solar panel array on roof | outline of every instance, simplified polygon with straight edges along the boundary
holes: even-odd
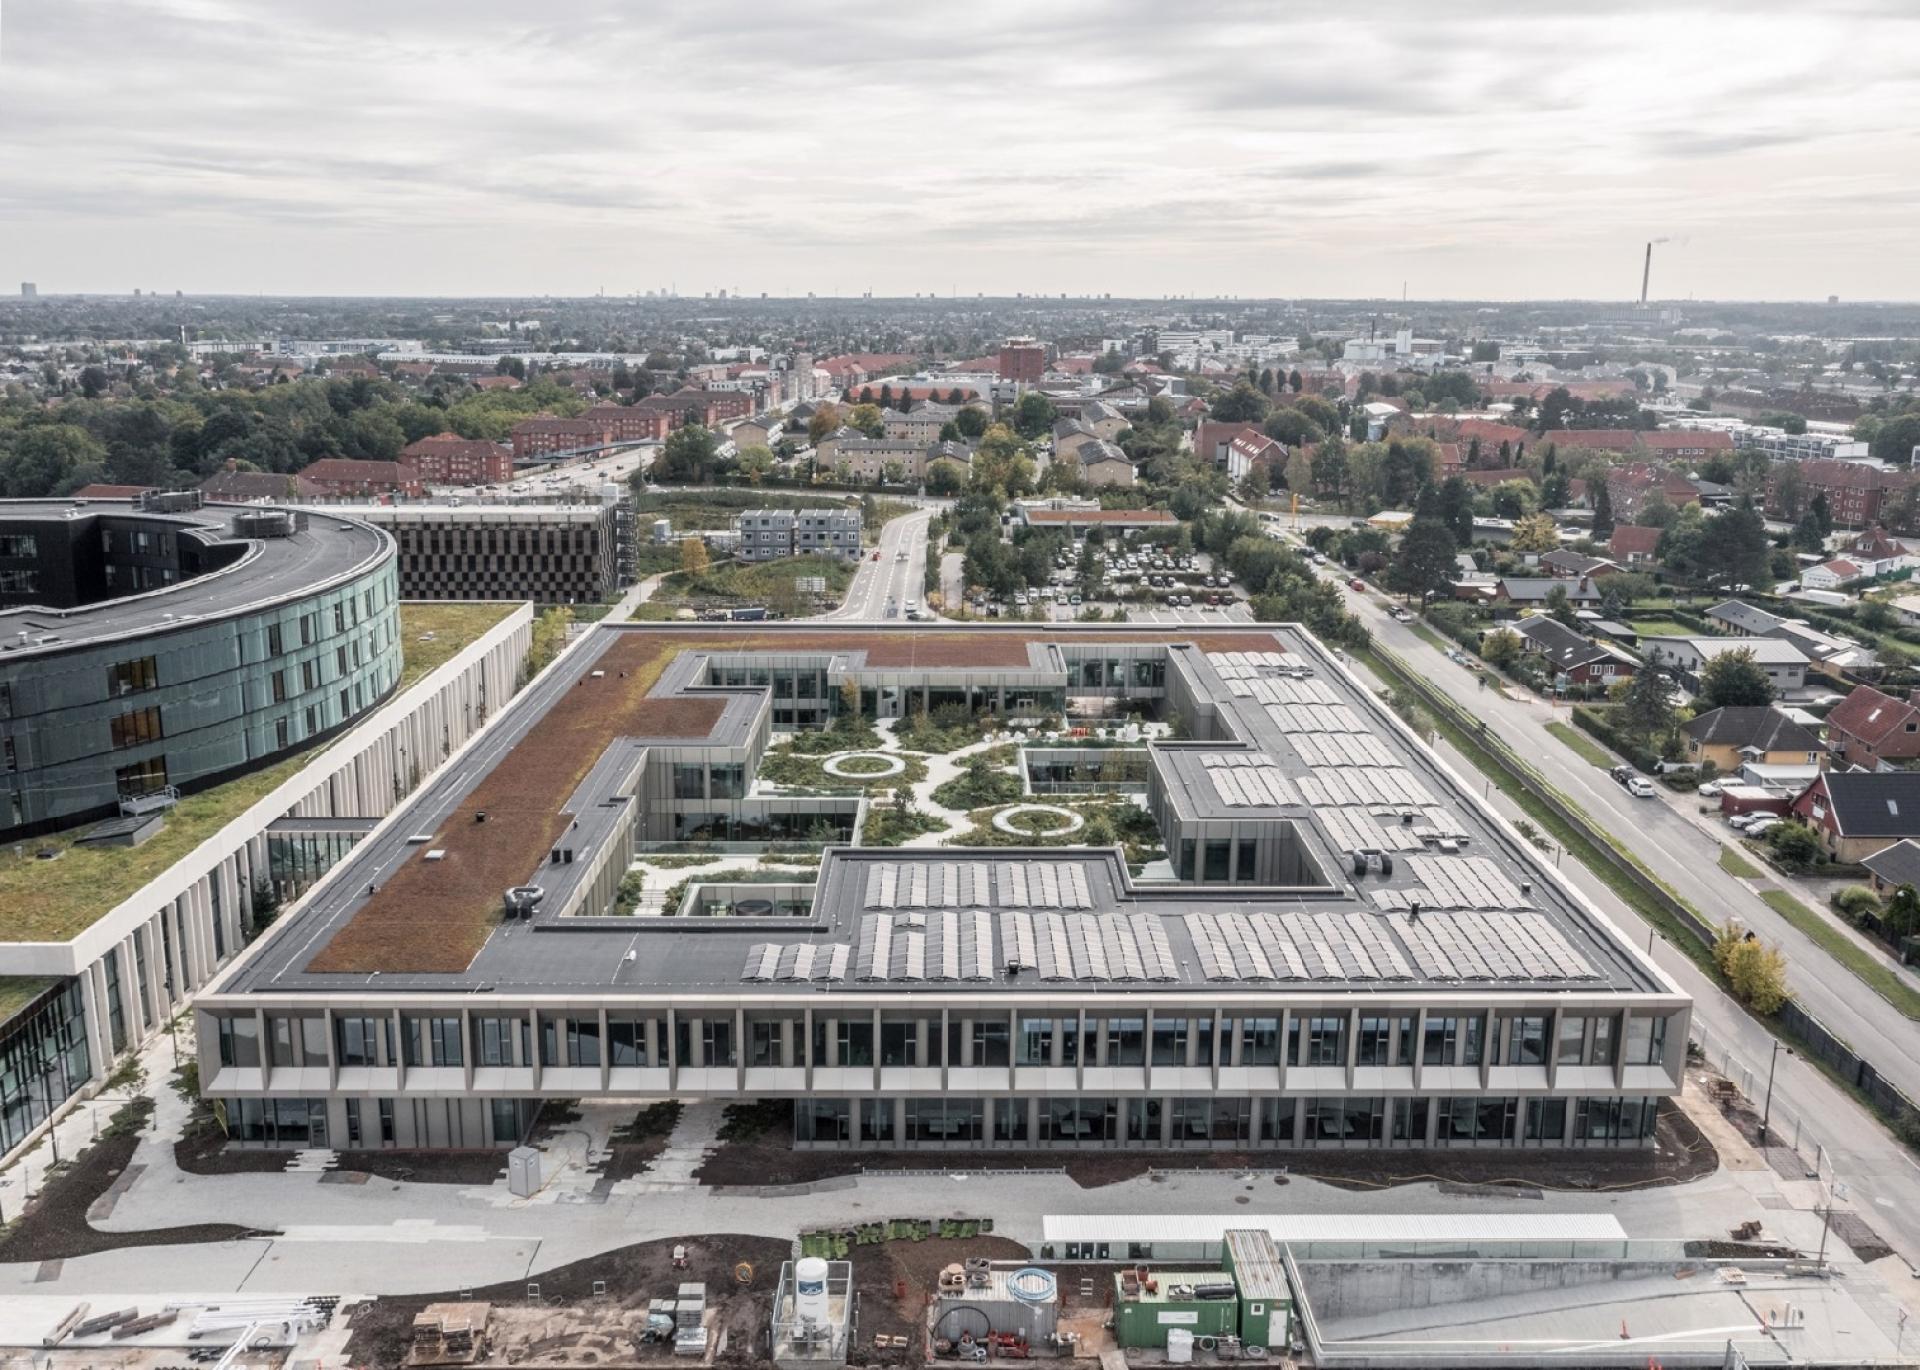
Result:
[[[1297,785],[1303,799],[1316,807],[1327,805],[1396,805],[1417,808],[1435,806],[1434,797],[1411,771],[1401,767],[1326,767],[1316,769],[1312,775],[1298,780]]]
[[[1591,963],[1571,945],[1549,917],[1540,912],[1496,913],[1463,911],[1387,916],[1422,974],[1435,981],[1513,979],[1560,980],[1600,978]]]
[[[840,981],[845,979],[852,949],[844,944],[807,943],[758,943],[749,947],[741,977],[744,982]]]
[[[1303,760],[1311,767],[1393,767],[1401,765],[1399,760],[1380,738],[1370,734],[1301,734],[1288,739]]]
[[[1408,858],[1407,866],[1413,877],[1433,893],[1435,907],[1492,910],[1513,910],[1531,908],[1533,904],[1491,859],[1483,857],[1455,857],[1416,855]]]
[[[1229,753],[1199,757],[1217,797],[1225,804],[1234,807],[1274,807],[1299,803],[1293,786],[1271,757],[1261,753]]]
[[[1267,704],[1264,710],[1274,724],[1290,735],[1320,733],[1366,734],[1371,729],[1352,708],[1344,704]]]
[[[1184,924],[1196,950],[1203,976],[1210,981],[1260,980],[1361,981],[1415,979],[1415,970],[1381,918],[1355,913],[1269,912],[1202,912],[1183,915]]]
[[[942,911],[933,913],[869,914],[861,918],[854,957],[855,977],[861,980],[915,981],[992,980],[994,961],[991,915],[984,911]]]
[[[1037,971],[1042,980],[1126,981],[1179,979],[1179,972],[1161,918],[1151,915],[1104,915],[1007,912],[999,915],[1002,956],[1008,967]]]
[[[948,860],[917,862],[875,862],[868,866],[863,905],[867,909],[1025,907],[1091,908],[1093,903],[1084,862],[1048,862]]]
[[[1207,660],[1221,679],[1227,681],[1238,681],[1277,677],[1288,678],[1303,678],[1311,675],[1311,668],[1278,652],[1268,651],[1233,651],[1207,654]]]

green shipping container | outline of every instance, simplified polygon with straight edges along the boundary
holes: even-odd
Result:
[[[1223,1262],[1231,1272],[1238,1291],[1240,1308],[1239,1335],[1245,1345],[1269,1347],[1286,1340],[1289,1330],[1291,1300],[1283,1263],[1269,1233],[1263,1230],[1230,1230],[1224,1234]]]
[[[1122,1292],[1121,1276],[1114,1275],[1114,1325],[1117,1344],[1123,1348],[1165,1348],[1168,1332],[1178,1327],[1193,1333],[1195,1337],[1234,1335],[1238,1326],[1239,1306],[1237,1299],[1206,1300],[1170,1297],[1170,1291],[1177,1286],[1231,1283],[1231,1277],[1223,1271],[1194,1272],[1150,1270],[1149,1277],[1157,1287],[1155,1292],[1129,1296]]]

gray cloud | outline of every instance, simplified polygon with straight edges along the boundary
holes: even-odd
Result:
[[[618,289],[613,270],[749,289],[821,289],[858,280],[877,289],[1144,290],[1382,292],[1410,273],[1432,294],[1611,294],[1647,234],[1693,235],[1694,249],[1670,254],[1669,289],[1719,295],[1920,294],[1920,267],[1905,250],[1915,192],[1889,168],[1912,164],[1920,75],[1903,61],[1920,8],[1905,0],[1589,0],[1578,7],[1482,0],[1469,11],[1393,6],[1365,19],[1246,0],[1065,0],[887,11],[836,0],[801,8],[733,0],[680,4],[577,0],[342,0],[306,10],[234,0],[12,0],[0,56],[0,266],[58,289],[160,286],[408,293]],[[1835,82],[1866,36],[1893,58]]]

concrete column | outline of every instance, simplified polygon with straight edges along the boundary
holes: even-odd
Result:
[[[1626,1045],[1629,1033],[1628,1029],[1633,1016],[1631,1010],[1624,1010],[1618,1018],[1616,1030],[1617,1035],[1612,1069],[1614,1086],[1618,1088],[1624,1085],[1624,1073],[1626,1066]]]
[[[1211,1028],[1213,1044],[1210,1059],[1212,1063],[1211,1076],[1211,1087],[1216,1091],[1220,1089],[1220,1074],[1222,1063],[1222,1013],[1216,1008],[1211,1017]]]
[[[1052,1067],[1061,1064],[1064,1058],[1063,1038],[1067,1029],[1062,1019],[1054,1015],[1050,1020],[1051,1031],[1048,1049],[1047,1064]]]
[[[950,1037],[949,1029],[950,1021],[949,1010],[942,1008],[939,1025],[940,1085],[943,1092],[950,1086],[950,1053],[948,1045]]]
[[[329,1007],[322,1010],[322,1017],[326,1040],[326,1064],[328,1072],[327,1078],[329,1091],[337,1090],[339,1081],[339,1068],[336,1024],[333,1010]]]
[[[461,1058],[463,1065],[463,1087],[470,1095],[474,1086],[477,1053],[475,1049],[471,1010],[463,1007],[460,1012]]]
[[[813,1030],[813,1012],[811,1008],[803,1009],[803,1039],[801,1050],[805,1065],[804,1082],[806,1088],[810,1093],[813,1087],[815,1064],[812,1051]]]
[[[790,1019],[782,1019],[779,1024],[778,1051],[778,1064],[784,1068],[792,1068],[796,1063],[794,1044],[794,1022]]]
[[[1088,1049],[1085,1008],[1080,1008],[1076,1013],[1074,1028],[1075,1054],[1074,1052],[1075,1084],[1077,1090],[1084,1091]]]
[[[162,910],[162,918],[166,920],[167,935],[162,941],[176,998],[181,1001],[185,1000],[192,990],[183,969],[182,958],[183,939],[179,914],[176,907],[170,905]]]
[[[914,1063],[916,1067],[924,1068],[930,1066],[930,1023],[923,1017],[916,1019],[914,1029]]]
[[[871,1012],[872,1057],[871,1076],[872,1089],[878,1091],[881,1084],[882,1060],[882,1025],[880,1008],[876,1007]]]
[[[704,1068],[706,1061],[705,1045],[703,1040],[704,1026],[704,1017],[689,1015],[686,1020],[687,1030],[687,1050],[689,1059],[685,1064],[698,1068]],[[679,1034],[676,1027],[675,1040],[678,1041]]]
[[[1427,1012],[1423,1007],[1416,1013],[1414,1025],[1415,1041],[1412,1056],[1412,1078],[1414,1087],[1417,1091],[1423,1083],[1424,1059],[1424,1041]]]
[[[1560,1029],[1564,1011],[1556,1009],[1547,1016],[1545,1058],[1546,1075],[1549,1088],[1553,1087],[1557,1080]],[[1583,1036],[1583,1060],[1585,1055],[1584,1034]]]
[[[1483,1013],[1482,1018],[1486,1025],[1483,1034],[1483,1047],[1479,1069],[1481,1090],[1487,1089],[1490,1084],[1490,1073],[1497,1054],[1499,1044],[1497,1038],[1499,1020],[1490,1013]]]
[[[1346,1073],[1346,1087],[1350,1090],[1354,1088],[1356,1083],[1358,1035],[1360,1023],[1360,1016],[1357,1008],[1348,1012],[1345,1059]]]
[[[747,1057],[745,1034],[746,1030],[744,1008],[735,1008],[732,1034],[734,1085],[736,1091],[744,1090],[744,1074]],[[607,1087],[606,1068],[603,1063],[602,1078],[602,1089]],[[604,1011],[602,1028],[603,1042],[605,1036]],[[602,1060],[606,1061],[606,1054],[603,1048]]]
[[[129,1050],[136,1049],[146,1036],[147,1030],[141,1020],[144,997],[139,988],[137,970],[134,958],[134,935],[130,934],[118,944],[118,975],[123,1015]]]
[[[542,1087],[543,1074],[540,1013],[537,1009],[529,1008],[526,1012],[526,1020],[528,1027],[528,1065],[531,1071],[531,1086],[536,1091]]]
[[[975,1065],[973,1035],[974,1019],[970,1016],[964,1016],[960,1021],[961,1032],[960,1037],[960,1066],[970,1068]]]
[[[1278,1034],[1279,1088],[1284,1093],[1287,1087],[1290,1070],[1292,1066],[1289,1049],[1289,1036],[1290,1026],[1293,1015],[1291,1010],[1282,1010],[1277,1028]]]
[[[660,1020],[649,1015],[643,1022],[644,1059],[652,1066],[660,1066],[664,1064],[664,1047],[660,1040]]]
[[[89,1081],[96,1083],[104,1080],[110,1072],[112,1052],[105,997],[103,967],[99,960],[82,970],[84,1019],[89,1055]]]
[[[823,1017],[822,1024],[823,1054],[827,1057],[827,1064],[836,1066],[840,1064],[838,1057],[838,1032],[839,1020],[837,1016]]]
[[[396,1008],[391,1011],[390,1019],[393,1036],[393,1064],[397,1070],[397,1089],[405,1091],[409,1070],[409,1066],[406,1060],[406,1043],[405,1026],[401,1010]]]
[[[1149,1092],[1154,1092],[1156,1071],[1153,1060],[1155,1021],[1155,1014],[1150,1006],[1144,1010],[1143,1025],[1143,1042],[1142,1049],[1146,1083]]]
[[[610,1085],[611,1051],[608,1016],[606,1009],[602,1007],[598,1013],[599,1089],[604,1094],[608,1092]]]

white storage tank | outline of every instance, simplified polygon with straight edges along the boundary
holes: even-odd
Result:
[[[829,1319],[828,1280],[828,1263],[819,1257],[806,1257],[797,1262],[795,1269],[795,1292],[794,1315],[799,1321],[825,1325]]]

